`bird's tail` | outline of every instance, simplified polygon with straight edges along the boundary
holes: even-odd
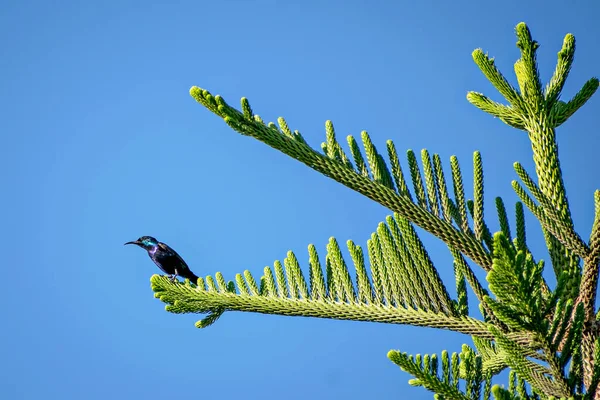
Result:
[[[184,278],[191,280],[189,281],[195,285],[197,285],[197,283],[198,279],[200,278],[191,271],[189,269],[185,274],[181,275]]]

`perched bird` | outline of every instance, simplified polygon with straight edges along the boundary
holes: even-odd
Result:
[[[168,274],[172,281],[175,281],[177,276],[189,279],[192,283],[197,284],[198,277],[191,271],[186,263],[177,252],[166,244],[158,241],[154,238],[150,236],[141,236],[138,240],[125,243],[125,245],[132,244],[136,245],[146,250],[149,256],[154,262],[164,273]]]

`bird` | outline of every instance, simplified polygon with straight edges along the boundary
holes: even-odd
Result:
[[[125,245],[133,244],[145,249],[152,260],[162,271],[168,275],[170,279],[174,282],[178,276],[189,279],[192,283],[196,284],[198,280],[198,276],[191,271],[186,263],[178,253],[165,243],[160,242],[152,236],[143,236],[134,241],[126,242]]]

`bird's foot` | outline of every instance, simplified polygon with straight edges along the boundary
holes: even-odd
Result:
[[[175,274],[171,275],[170,274],[169,279],[172,281],[170,282],[175,282],[177,279],[177,275]]]

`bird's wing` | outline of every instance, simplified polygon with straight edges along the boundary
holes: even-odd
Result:
[[[159,241],[158,245],[160,249],[169,254],[170,257],[173,257],[178,260],[179,264],[185,268],[182,269],[189,269],[189,268],[186,263],[183,259],[176,251],[166,244]]]

